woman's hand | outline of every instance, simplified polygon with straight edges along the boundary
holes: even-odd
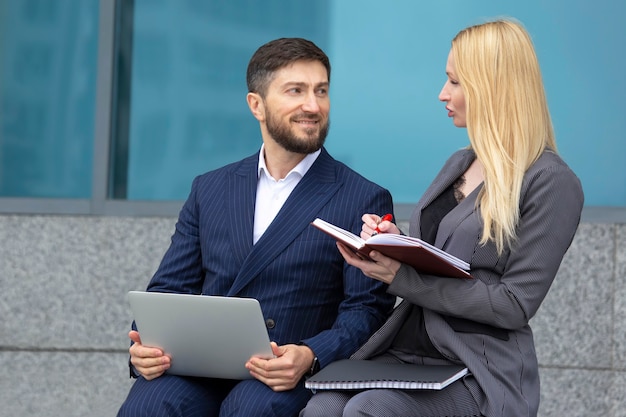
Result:
[[[367,276],[385,283],[390,284],[393,280],[402,263],[391,258],[387,257],[376,251],[373,251],[369,253],[371,260],[365,260],[360,257],[348,247],[341,243],[337,242],[338,249],[347,263],[358,268]]]
[[[400,231],[395,224],[388,220],[380,221],[383,219],[381,217],[375,214],[364,214],[362,217],[363,224],[361,233],[360,234],[361,238],[366,239],[370,238],[374,233],[377,228],[377,233],[392,233],[399,234]]]

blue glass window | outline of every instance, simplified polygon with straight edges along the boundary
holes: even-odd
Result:
[[[98,0],[73,0],[57,1],[35,0],[2,0],[0,17],[0,197],[13,197],[89,198],[91,194],[91,181],[93,150],[98,22]]]
[[[117,70],[129,77],[118,77],[119,94],[114,159],[112,197],[133,200],[178,200],[186,198],[194,176],[245,157],[258,150],[262,142],[258,123],[251,114],[246,103],[246,70],[249,59],[261,44],[278,37],[302,37],[310,39],[324,49],[328,46],[328,7],[326,1],[298,2],[245,0],[222,2],[199,0],[171,1],[134,0],[134,8],[126,7],[120,11],[121,27],[132,28],[132,51],[121,44]]]

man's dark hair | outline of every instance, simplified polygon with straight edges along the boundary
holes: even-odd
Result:
[[[269,42],[259,47],[250,60],[247,69],[247,81],[248,91],[256,93],[264,97],[267,91],[269,85],[273,79],[276,71],[299,60],[320,61],[327,70],[328,80],[330,83],[330,78],[331,68],[329,59],[323,51],[311,41],[300,38],[281,38]]]

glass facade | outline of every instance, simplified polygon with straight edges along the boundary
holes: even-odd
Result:
[[[626,58],[616,53],[626,35],[626,5],[603,0],[566,9],[538,0],[506,5],[496,0],[472,2],[421,2],[398,0],[390,4],[369,0],[295,2],[288,0],[55,0],[0,0],[0,212],[30,212],[32,204],[42,204],[35,212],[110,213],[150,214],[155,212],[173,214],[187,195],[194,176],[257,152],[261,143],[259,127],[246,105],[245,71],[249,58],[258,46],[276,37],[308,37],[325,50],[332,61],[331,126],[327,147],[333,156],[391,191],[397,204],[414,205],[449,154],[468,143],[465,130],[452,127],[437,96],[445,78],[444,67],[451,39],[459,29],[492,16],[516,16],[526,25],[534,39],[542,67],[560,152],[584,183],[587,205],[626,209],[626,174],[624,170],[626,119],[614,116],[626,92],[626,80],[620,72]]]
[[[98,30],[98,0],[70,0],[56,1],[34,0],[1,0],[0,5],[0,121],[0,197],[90,198],[93,150]]]
[[[328,45],[328,1],[298,2],[242,0],[223,2],[200,0],[170,1],[134,0],[134,9],[130,11],[126,1],[118,20],[123,28],[132,28],[132,36],[121,34],[132,41],[132,55],[120,57],[130,48],[118,48],[118,62],[128,62],[127,66],[117,65],[128,78],[118,77],[119,97],[129,98],[129,103],[118,103],[118,118],[115,160],[128,162],[114,164],[112,196],[134,200],[173,200],[186,198],[193,176],[249,155],[259,147],[261,142],[258,124],[252,117],[246,103],[246,67],[251,56],[260,45],[276,37],[297,36],[311,39],[323,48]],[[132,11],[132,25],[126,23]]]

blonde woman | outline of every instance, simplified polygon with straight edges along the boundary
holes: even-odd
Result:
[[[340,245],[340,251],[348,263],[359,268],[369,277],[390,284],[387,291],[404,299],[383,326],[352,358],[380,361],[425,364],[464,364],[471,373],[441,391],[415,390],[319,391],[310,401],[301,416],[486,416],[490,417],[537,416],[540,395],[538,365],[529,320],[535,315],[550,287],[578,226],[583,205],[583,194],[579,180],[558,155],[538,62],[530,37],[521,24],[511,19],[493,21],[463,29],[453,40],[446,67],[447,79],[439,96],[455,126],[467,128],[470,145],[450,157],[418,203],[410,220],[410,235],[419,237],[470,263],[473,280],[429,276],[378,253],[372,253],[372,261],[362,260]],[[364,214],[361,237],[368,238],[375,228],[388,233],[401,233],[395,225],[372,214]]]

